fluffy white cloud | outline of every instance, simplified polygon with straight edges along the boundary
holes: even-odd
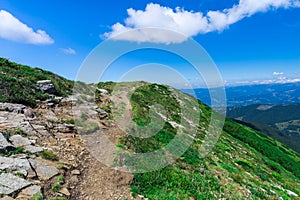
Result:
[[[74,49],[70,48],[62,48],[60,49],[63,53],[67,54],[74,55],[76,54],[76,51]]]
[[[4,10],[0,10],[0,38],[1,38],[17,42],[35,44],[52,44],[55,42],[54,41],[45,31],[41,30],[34,31],[34,30],[23,23],[18,19],[8,12]]]
[[[230,8],[219,11],[208,11],[207,14],[200,12],[187,11],[182,8],[178,7],[174,10],[170,8],[151,3],[147,5],[145,10],[134,10],[132,7],[127,10],[128,15],[123,24],[119,22],[115,24],[111,27],[112,31],[104,34],[104,37],[109,38],[113,38],[117,40],[125,40],[141,42],[170,43],[178,43],[184,41],[188,38],[196,35],[216,31],[222,31],[230,26],[246,17],[249,17],[258,12],[265,12],[271,9],[300,7],[300,0],[240,0],[238,4]],[[185,36],[180,36],[164,31],[160,31],[164,34],[160,34],[150,29],[143,30],[143,28],[158,28],[171,30],[182,34]],[[129,34],[118,35],[131,30],[135,30]]]
[[[278,76],[279,75],[283,75],[285,73],[281,72],[273,72],[273,75]]]

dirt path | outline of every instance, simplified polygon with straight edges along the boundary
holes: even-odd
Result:
[[[118,95],[109,96],[115,105],[119,108],[123,105],[124,110],[118,110],[120,117],[114,123],[109,120],[101,120],[99,123],[106,124],[106,128],[94,132],[86,135],[81,135],[85,145],[84,147],[88,152],[82,159],[81,163],[82,176],[81,174],[80,179],[72,198],[77,199],[95,200],[118,199],[122,200],[129,199],[134,199],[131,194],[130,185],[133,179],[133,174],[119,171],[112,168],[115,155],[117,149],[116,145],[119,138],[127,134],[123,131],[131,119],[130,113],[131,107],[125,92],[123,92]],[[91,110],[91,115],[93,115]]]

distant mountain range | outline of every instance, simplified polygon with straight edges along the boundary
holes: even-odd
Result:
[[[300,103],[300,82],[295,83],[277,84],[248,85],[242,86],[234,86],[226,87],[227,103],[227,107],[241,106],[245,106],[255,104],[293,104]],[[182,91],[188,94],[195,96],[200,100],[206,104],[211,106],[211,101],[208,89],[204,88],[200,88],[193,90],[182,89]]]

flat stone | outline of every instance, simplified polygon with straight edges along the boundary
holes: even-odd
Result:
[[[29,187],[28,187],[22,190],[16,199],[30,199],[36,195],[41,194],[41,186],[34,185]]]
[[[31,183],[19,177],[13,175],[13,174],[8,173],[4,173],[0,175],[0,194],[5,195],[9,195],[30,185],[31,185]]]
[[[0,157],[0,170],[5,171],[10,171],[13,173],[20,173],[27,177],[28,173],[34,173],[32,169],[28,160],[26,159],[13,158],[7,157]]]
[[[66,196],[70,196],[71,195],[68,189],[66,188],[61,188],[63,189],[59,190],[59,194],[60,193]]]
[[[72,170],[71,173],[73,175],[80,175],[82,173],[78,170]]]
[[[28,145],[23,148],[25,149],[23,150],[28,151],[32,153],[38,153],[43,151],[44,149],[41,147],[37,147],[32,145]]]
[[[12,142],[15,147],[23,147],[31,144],[30,140],[27,138],[23,137],[20,135],[14,135],[12,136],[11,136],[9,140]]]
[[[1,132],[0,133],[0,152],[9,151],[7,150],[14,149],[14,146],[10,143],[9,143]]]
[[[39,179],[43,180],[47,180],[51,179],[51,178],[59,173],[59,170],[55,167],[53,163],[46,160],[40,159],[35,159],[37,160],[30,159],[29,161],[34,169],[36,173],[39,178]]]

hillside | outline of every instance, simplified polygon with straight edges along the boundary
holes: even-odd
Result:
[[[280,196],[284,198],[293,198],[281,189],[281,186],[288,188],[299,194],[300,175],[300,158],[298,154],[275,140],[260,133],[244,125],[239,124],[229,119],[226,120],[223,132],[213,151],[203,159],[199,159],[199,151],[204,138],[207,132],[207,127],[211,113],[211,109],[198,101],[201,112],[201,119],[198,125],[199,128],[193,143],[188,149],[175,163],[157,171],[138,174],[134,174],[133,184],[131,186],[132,191],[136,194],[141,194],[150,199],[201,199],[224,198],[242,199],[246,198],[261,199],[275,199]],[[131,105],[133,108],[133,120],[142,125],[149,122],[149,117],[147,113],[153,103],[161,103],[169,109],[167,115],[170,122],[165,124],[164,128],[154,136],[146,139],[141,139],[130,135],[119,138],[119,146],[129,151],[138,152],[151,152],[164,146],[170,142],[176,134],[177,128],[172,124],[181,118],[179,102],[170,95],[174,89],[166,86],[151,84],[147,84],[135,90],[131,97]],[[113,85],[102,83],[101,87],[109,90],[113,90]],[[123,90],[130,92],[131,84],[122,84]],[[130,156],[128,158],[127,167],[132,167]],[[172,114],[175,110],[179,116]],[[192,97],[186,95],[187,100]],[[144,162],[150,165],[152,163]]]
[[[247,124],[255,129],[260,131],[278,140],[297,151],[300,152],[300,148],[299,144],[300,140],[300,104],[289,104],[287,105],[253,105],[241,107],[232,107],[228,109],[227,116],[247,123]]]
[[[168,86],[143,82],[121,83],[106,82],[98,84],[96,95],[80,94],[73,95],[72,98],[64,97],[50,105],[44,97],[32,107],[13,104],[0,104],[0,132],[5,136],[3,140],[7,147],[0,154],[0,159],[4,160],[13,159],[32,164],[24,170],[24,167],[10,163],[9,167],[0,164],[0,176],[21,180],[27,184],[6,195],[17,199],[24,194],[28,195],[28,187],[39,187],[39,195],[30,197],[37,199],[155,199],[254,199],[299,199],[300,193],[300,155],[279,142],[231,119],[226,119],[224,127],[219,139],[210,152],[203,159],[200,155],[202,146],[208,133],[210,118],[213,111],[207,106],[194,98]],[[30,88],[34,90],[36,81],[46,79],[59,80],[57,88],[65,83],[73,83],[46,71],[46,75],[40,78],[36,73],[27,73],[40,70],[6,62],[1,69],[2,76],[1,83],[7,87],[2,87],[1,95],[13,103],[18,96],[20,102],[31,102],[20,88]],[[147,157],[143,159],[136,159],[135,154],[142,153],[150,153],[165,148],[177,135],[180,139],[183,133],[187,134],[191,141],[185,152],[171,164],[157,170],[140,173],[132,173],[141,169],[152,169],[173,159],[172,155],[163,151],[165,157],[158,157],[155,163]],[[27,74],[18,84],[17,89],[8,85],[14,83],[3,74],[15,70],[10,76],[17,80],[15,74]],[[29,143],[22,148],[17,147],[17,142],[13,143],[15,137],[28,139]],[[45,178],[41,176],[45,172],[38,167],[50,167],[55,173]],[[110,166],[104,166],[103,153],[108,153],[112,162]],[[200,111],[200,121],[193,120],[191,109]],[[41,152],[33,152],[24,150],[32,146],[45,149]],[[0,197],[5,195],[6,190],[1,190],[6,183],[0,178]],[[66,90],[55,95],[67,95],[70,84],[66,84]],[[104,134],[112,141],[113,147],[104,141]],[[114,169],[126,169],[130,172],[122,172]],[[14,95],[7,97],[2,91]],[[41,97],[33,95],[33,101]],[[28,116],[26,110],[30,110],[32,114]],[[16,112],[19,108],[23,112]],[[125,109],[131,111],[126,114]],[[156,135],[151,132],[157,130]],[[178,146],[179,153],[182,146]],[[164,107],[154,106],[159,104]],[[16,70],[16,66],[22,67]],[[129,125],[125,123],[132,121]],[[196,128],[196,133],[192,133]],[[32,165],[37,163],[41,165]]]
[[[35,87],[36,81],[45,80],[51,80],[56,90],[54,95],[61,96],[66,96],[71,94],[73,86],[73,82],[66,79],[48,71],[43,70],[38,68],[31,68],[31,67],[11,62],[7,59],[0,57],[0,102],[20,103],[25,105],[34,106],[36,105],[36,100],[44,100],[49,99],[49,95],[46,93],[44,93]]]

